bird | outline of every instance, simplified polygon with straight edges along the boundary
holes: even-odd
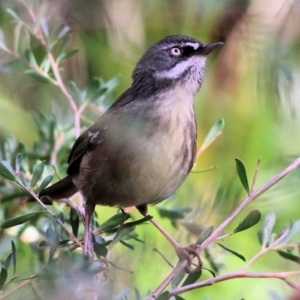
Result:
[[[194,108],[194,97],[201,87],[204,76],[206,59],[208,54],[224,44],[220,42],[204,45],[197,39],[183,35],[171,35],[165,37],[150,47],[137,63],[132,74],[132,84],[107,110],[98,120],[81,134],[74,143],[68,158],[67,176],[41,192],[38,197],[46,196],[52,200],[68,198],[79,191],[85,199],[84,242],[84,254],[92,258],[93,254],[90,230],[90,221],[96,205],[100,205],[123,208],[135,206],[143,216],[148,216],[148,205],[156,204],[171,196],[182,184],[194,165],[196,154],[197,131]],[[189,254],[194,252],[191,247],[183,248],[152,218],[150,221],[162,232],[174,247],[178,256],[182,259],[187,258],[190,264]]]

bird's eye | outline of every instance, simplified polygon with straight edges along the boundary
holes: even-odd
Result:
[[[173,47],[172,49],[171,47],[170,53],[172,56],[176,56],[177,57],[182,55],[182,49],[178,47]]]

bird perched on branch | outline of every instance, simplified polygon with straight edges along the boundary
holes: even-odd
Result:
[[[214,50],[220,47],[223,43],[215,43],[204,46],[201,42],[193,38],[181,35],[175,35],[166,37],[149,48],[137,64],[132,75],[133,83],[100,118],[77,139],[69,155],[68,162],[67,176],[58,182],[42,191],[39,196],[46,196],[51,199],[68,198],[78,191],[85,197],[85,229],[84,252],[91,257],[93,252],[90,240],[90,220],[96,205],[118,206],[122,208],[134,206],[146,217],[147,213],[147,206],[162,201],[174,193],[183,182],[189,173],[194,163],[196,155],[196,126],[193,103],[195,95],[202,85],[207,55]],[[174,247],[180,258],[189,258],[189,252],[194,252],[189,248],[183,248],[152,219],[150,221],[164,234]]]

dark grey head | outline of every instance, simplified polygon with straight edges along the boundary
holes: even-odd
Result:
[[[223,44],[224,43],[215,43],[204,46],[201,42],[193,38],[181,35],[174,35],[172,36],[168,36],[163,39],[149,48],[137,64],[132,76],[133,78],[133,87],[141,90],[147,90],[152,92],[171,85],[179,82],[183,84],[194,93],[196,93],[200,87],[203,80],[206,58],[209,53]]]

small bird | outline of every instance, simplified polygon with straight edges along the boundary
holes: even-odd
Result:
[[[201,42],[191,37],[180,35],[172,35],[164,38],[149,48],[138,62],[132,74],[132,84],[100,118],[85,131],[81,135],[76,141],[69,155],[68,162],[67,176],[53,185],[42,191],[39,196],[46,196],[51,199],[57,199],[68,198],[78,191],[85,197],[85,220],[84,253],[91,257],[93,252],[90,239],[90,220],[96,205],[116,206],[123,208],[135,206],[144,217],[148,214],[147,209],[148,204],[155,204],[171,196],[183,182],[189,173],[195,161],[197,133],[194,110],[194,97],[202,85],[207,54],[222,46],[222,42],[215,43],[204,46]],[[173,245],[179,257],[183,258],[189,256],[190,248],[184,249],[152,219],[150,221],[161,231]]]

